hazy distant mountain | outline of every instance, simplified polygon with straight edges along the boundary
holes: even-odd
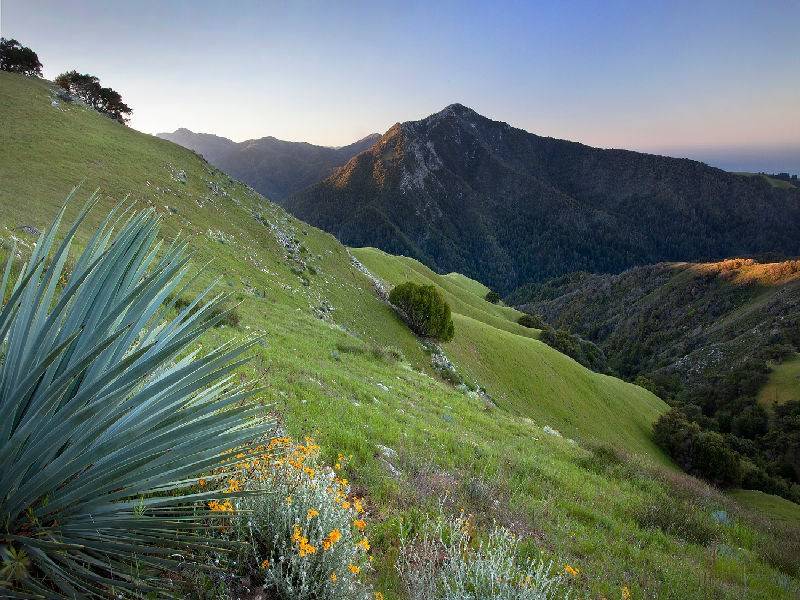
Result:
[[[208,161],[213,164],[222,156],[236,147],[237,143],[227,138],[205,133],[197,133],[185,128],[180,128],[171,133],[158,133],[157,137],[163,138],[190,149],[200,154]]]
[[[421,121],[396,124],[368,151],[358,155],[324,181],[291,197],[285,205],[298,217],[331,232],[351,246],[377,246],[389,252],[416,257],[438,271],[460,271],[506,293],[525,283],[573,271],[618,272],[635,265],[684,260],[707,260],[772,252],[782,255],[800,255],[800,189],[774,189],[764,178],[735,175],[695,161],[619,150],[602,150],[563,140],[541,137],[484,117],[456,103]]]
[[[344,164],[355,155],[367,149],[380,138],[380,134],[373,134],[344,147],[336,148],[315,145],[303,142],[291,142],[268,137],[238,143],[226,138],[210,134],[195,133],[183,127],[172,133],[159,133],[158,137],[172,141],[201,154],[211,163],[232,176],[241,180],[272,200],[281,203],[290,195],[324,179],[336,168]]]
[[[774,147],[710,148],[703,148],[673,149],[664,152],[672,156],[679,156],[701,161],[728,171],[737,172],[749,172],[784,173],[800,175],[800,144],[792,146]]]

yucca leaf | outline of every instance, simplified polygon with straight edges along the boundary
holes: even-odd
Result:
[[[4,299],[7,290],[8,282],[10,278],[11,271],[13,264],[13,260],[16,253],[16,242],[13,242],[9,254],[7,258],[2,280],[0,284],[0,303]]]

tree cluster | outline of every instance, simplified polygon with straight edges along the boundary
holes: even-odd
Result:
[[[756,401],[757,393],[767,380],[769,370],[766,365],[753,361],[747,368],[724,375],[710,377],[702,387],[681,391],[673,400],[673,411],[706,435],[715,434],[731,455],[730,460],[739,466],[730,468],[730,472],[738,473],[738,477],[728,478],[713,474],[710,469],[718,466],[713,463],[701,476],[721,485],[739,486],[779,495],[800,503],[800,401],[791,401],[773,407],[768,411]],[[681,466],[698,461],[685,453],[676,451],[684,434],[657,424],[654,428],[656,440]]]
[[[544,321],[539,315],[529,314],[526,313],[519,317],[517,322],[522,326],[528,328],[543,329],[546,327],[546,323]]]
[[[123,102],[121,95],[110,87],[103,87],[96,76],[88,74],[81,74],[73,70],[61,74],[55,79],[55,83],[71,95],[78,98],[96,110],[123,124],[128,122],[132,109]]]
[[[705,479],[721,486],[731,487],[740,485],[742,481],[742,465],[737,455],[725,442],[723,436],[716,432],[704,430],[696,423],[688,420],[680,410],[673,408],[658,419],[653,428],[655,441],[688,473]]]
[[[733,372],[721,373],[707,373],[702,385],[688,385],[677,378],[655,374],[637,377],[636,383],[649,389],[672,404],[673,408],[654,424],[654,440],[686,471],[723,487],[740,487],[759,490],[800,502],[800,401],[790,401],[767,409],[757,402],[758,393],[767,381],[770,370],[763,356],[771,350],[767,347]]]
[[[498,304],[501,300],[500,294],[492,290],[491,290],[485,294],[485,300],[493,304]]]
[[[410,328],[418,335],[443,341],[450,341],[454,335],[454,325],[452,320],[450,307],[439,290],[434,285],[419,285],[412,282],[406,282],[393,288],[389,296],[389,301],[403,312]]]
[[[0,70],[10,72],[21,74],[27,76],[36,76],[41,77],[42,73],[42,65],[38,58],[38,55],[31,48],[23,46],[15,39],[0,38]]]
[[[586,340],[564,328],[555,329],[544,323],[539,340],[543,342],[575,360],[584,366],[596,372],[605,373],[609,372],[608,362],[604,353],[597,345],[590,341]]]

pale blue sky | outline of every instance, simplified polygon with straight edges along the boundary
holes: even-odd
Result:
[[[48,78],[70,68],[99,75],[104,83],[117,89],[134,109],[132,127],[151,133],[185,127],[242,140],[266,135],[331,145],[345,144],[374,131],[382,132],[395,122],[420,118],[458,101],[483,114],[539,134],[571,139],[593,145],[706,156],[710,152],[776,153],[775,168],[799,171],[800,137],[800,0],[781,1],[633,2],[586,1],[540,2],[379,2],[150,1],[0,0],[1,35],[15,37],[38,52]]]

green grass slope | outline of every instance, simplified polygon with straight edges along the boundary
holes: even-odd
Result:
[[[742,506],[754,510],[775,520],[796,527],[800,527],[800,505],[780,497],[755,490],[735,490],[730,493]]]
[[[800,400],[800,355],[797,355],[779,364],[773,366],[766,383],[759,392],[758,401],[765,406]]]
[[[292,435],[315,435],[329,461],[339,452],[352,456],[344,471],[358,491],[367,496],[375,572],[368,575],[389,600],[404,599],[394,568],[399,528],[438,506],[439,499],[447,492],[453,505],[476,514],[479,528],[498,520],[526,538],[528,551],[581,569],[573,584],[577,597],[620,598],[622,586],[629,587],[634,598],[795,598],[800,592],[796,568],[775,552],[777,534],[738,510],[734,502],[697,481],[606,448],[590,449],[544,432],[545,419],[537,423],[460,391],[432,375],[428,356],[390,308],[377,299],[368,278],[352,266],[347,250],[330,236],[300,222],[181,147],[123,127],[79,105],[53,106],[49,83],[0,72],[0,255],[7,254],[14,240],[23,259],[36,239],[29,227],[44,228],[73,184],[85,182],[67,215],[74,216],[88,192],[100,185],[103,193],[91,219],[96,220],[128,193],[138,207],[151,206],[163,217],[162,234],[169,239],[181,232],[194,251],[200,286],[216,278],[238,306],[240,324],[213,329],[202,341],[205,348],[264,332],[265,340],[239,375],[266,387],[255,400],[280,415]],[[490,329],[516,338],[513,311],[474,302],[476,287],[457,276],[445,276],[465,296],[457,314],[475,321],[477,333],[492,320],[505,326]],[[729,510],[732,522],[718,526],[711,518],[712,510]],[[389,345],[401,349],[406,359],[395,361],[381,347]],[[79,235],[85,240],[93,221]]]
[[[571,437],[604,442],[666,462],[661,451],[652,442],[650,432],[653,422],[668,406],[648,391],[615,378],[593,372],[534,338],[537,331],[519,326],[515,320],[522,314],[509,307],[494,305],[483,299],[484,287],[462,276],[438,275],[414,259],[394,256],[372,248],[351,250],[353,254],[376,275],[393,286],[408,280],[437,286],[445,294],[454,314],[455,338],[443,346],[451,359],[487,390],[499,407],[512,413],[531,418],[541,425],[548,425]]]
[[[221,276],[223,289],[234,294],[233,300],[242,303],[241,312],[258,324],[279,324],[314,319],[317,313],[336,313],[336,323],[372,342],[398,345],[416,365],[425,359],[415,339],[386,306],[375,298],[369,280],[351,266],[347,252],[333,237],[289,217],[283,210],[201,160],[196,154],[170,142],[136,132],[79,105],[51,105],[52,95],[48,84],[0,72],[0,109],[3,119],[0,149],[0,234],[9,241],[15,237],[23,250],[37,239],[19,228],[28,225],[43,229],[74,185],[81,184],[83,198],[96,188],[101,191],[101,209],[93,212],[94,223],[101,219],[104,210],[127,197],[139,207],[151,207],[162,215],[164,236],[181,235],[189,240],[198,266],[212,261],[197,285]],[[74,201],[67,213],[74,216],[82,206],[82,201]],[[185,173],[186,184],[177,179],[179,170]],[[287,249],[285,242],[297,250]]]

